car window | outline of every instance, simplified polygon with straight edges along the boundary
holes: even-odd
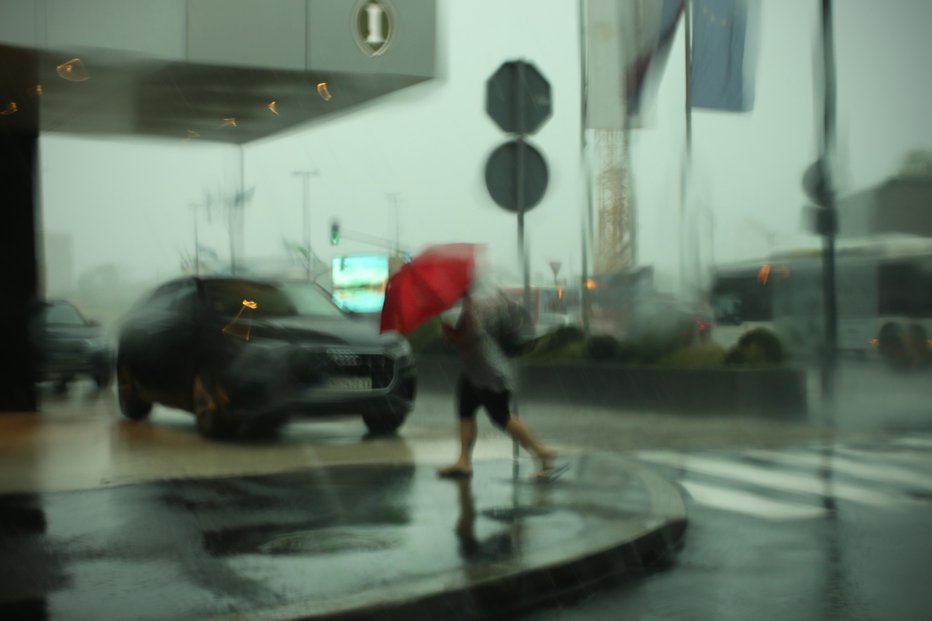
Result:
[[[218,281],[205,284],[208,305],[211,311],[223,316],[232,316],[239,312],[245,300],[255,304],[256,317],[316,316],[337,317],[344,315],[317,286],[310,283],[285,283],[279,284],[242,281]]]
[[[148,310],[184,312],[193,311],[196,303],[196,288],[193,282],[187,281],[182,282],[175,282],[161,287],[154,292],[146,305]]]
[[[177,289],[172,296],[172,306],[176,311],[184,313],[193,313],[197,305],[197,288],[193,282],[185,282],[182,286]]]
[[[62,303],[49,305],[44,309],[44,319],[47,324],[78,326],[87,324],[77,309],[70,305]]]

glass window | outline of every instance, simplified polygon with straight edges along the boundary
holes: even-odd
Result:
[[[47,306],[44,311],[45,321],[48,324],[63,325],[85,325],[86,321],[77,310],[77,309],[70,304],[66,303],[56,303]]]
[[[773,295],[772,286],[760,283],[755,276],[747,276],[721,279],[717,282],[712,294],[712,302],[718,322],[725,325],[735,325],[748,321],[769,321],[773,319],[773,312],[772,305]]]
[[[916,302],[920,287],[920,275],[916,265],[902,261],[883,264],[879,269],[879,312],[883,315],[913,315],[917,306]]]
[[[311,316],[341,317],[342,313],[318,286],[308,283],[286,283],[278,284],[231,280],[205,282],[205,287],[209,308],[222,316],[232,316],[239,312],[245,301],[255,303],[256,317]]]

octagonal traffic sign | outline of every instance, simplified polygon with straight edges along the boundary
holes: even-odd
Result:
[[[487,111],[491,118],[506,132],[522,135],[535,133],[552,114],[551,90],[550,84],[534,65],[523,61],[510,61],[503,64],[487,81]]]

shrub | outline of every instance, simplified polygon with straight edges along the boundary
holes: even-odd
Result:
[[[624,364],[635,364],[639,362],[641,355],[640,348],[634,343],[627,341],[620,341],[615,356],[615,360]]]
[[[591,337],[587,342],[585,348],[585,354],[588,359],[601,361],[614,360],[618,354],[619,348],[619,342],[614,337],[605,335]]]
[[[756,328],[745,333],[741,336],[736,345],[727,352],[724,360],[726,364],[733,365],[741,364],[754,365],[770,365],[781,364],[785,358],[785,352],[778,336],[771,331],[763,328]]]
[[[561,349],[573,343],[581,341],[585,339],[585,333],[579,327],[573,326],[561,326],[548,335],[550,342],[550,346],[555,349]]]
[[[539,359],[544,358],[565,357],[578,358],[581,354],[581,350],[585,337],[583,331],[573,326],[565,326],[546,334],[537,340],[529,353],[530,357]]]
[[[726,353],[722,347],[712,344],[705,344],[680,349],[664,357],[659,364],[665,367],[687,369],[714,368],[724,365]]]
[[[441,330],[441,322],[439,318],[434,318],[415,329],[407,338],[415,354],[454,354],[456,350],[455,346],[444,336]]]

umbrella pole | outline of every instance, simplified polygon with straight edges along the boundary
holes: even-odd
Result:
[[[513,438],[513,480],[517,482],[519,475],[519,444],[517,440]],[[518,383],[516,380],[515,385],[515,389],[513,393],[513,416],[519,417]]]

